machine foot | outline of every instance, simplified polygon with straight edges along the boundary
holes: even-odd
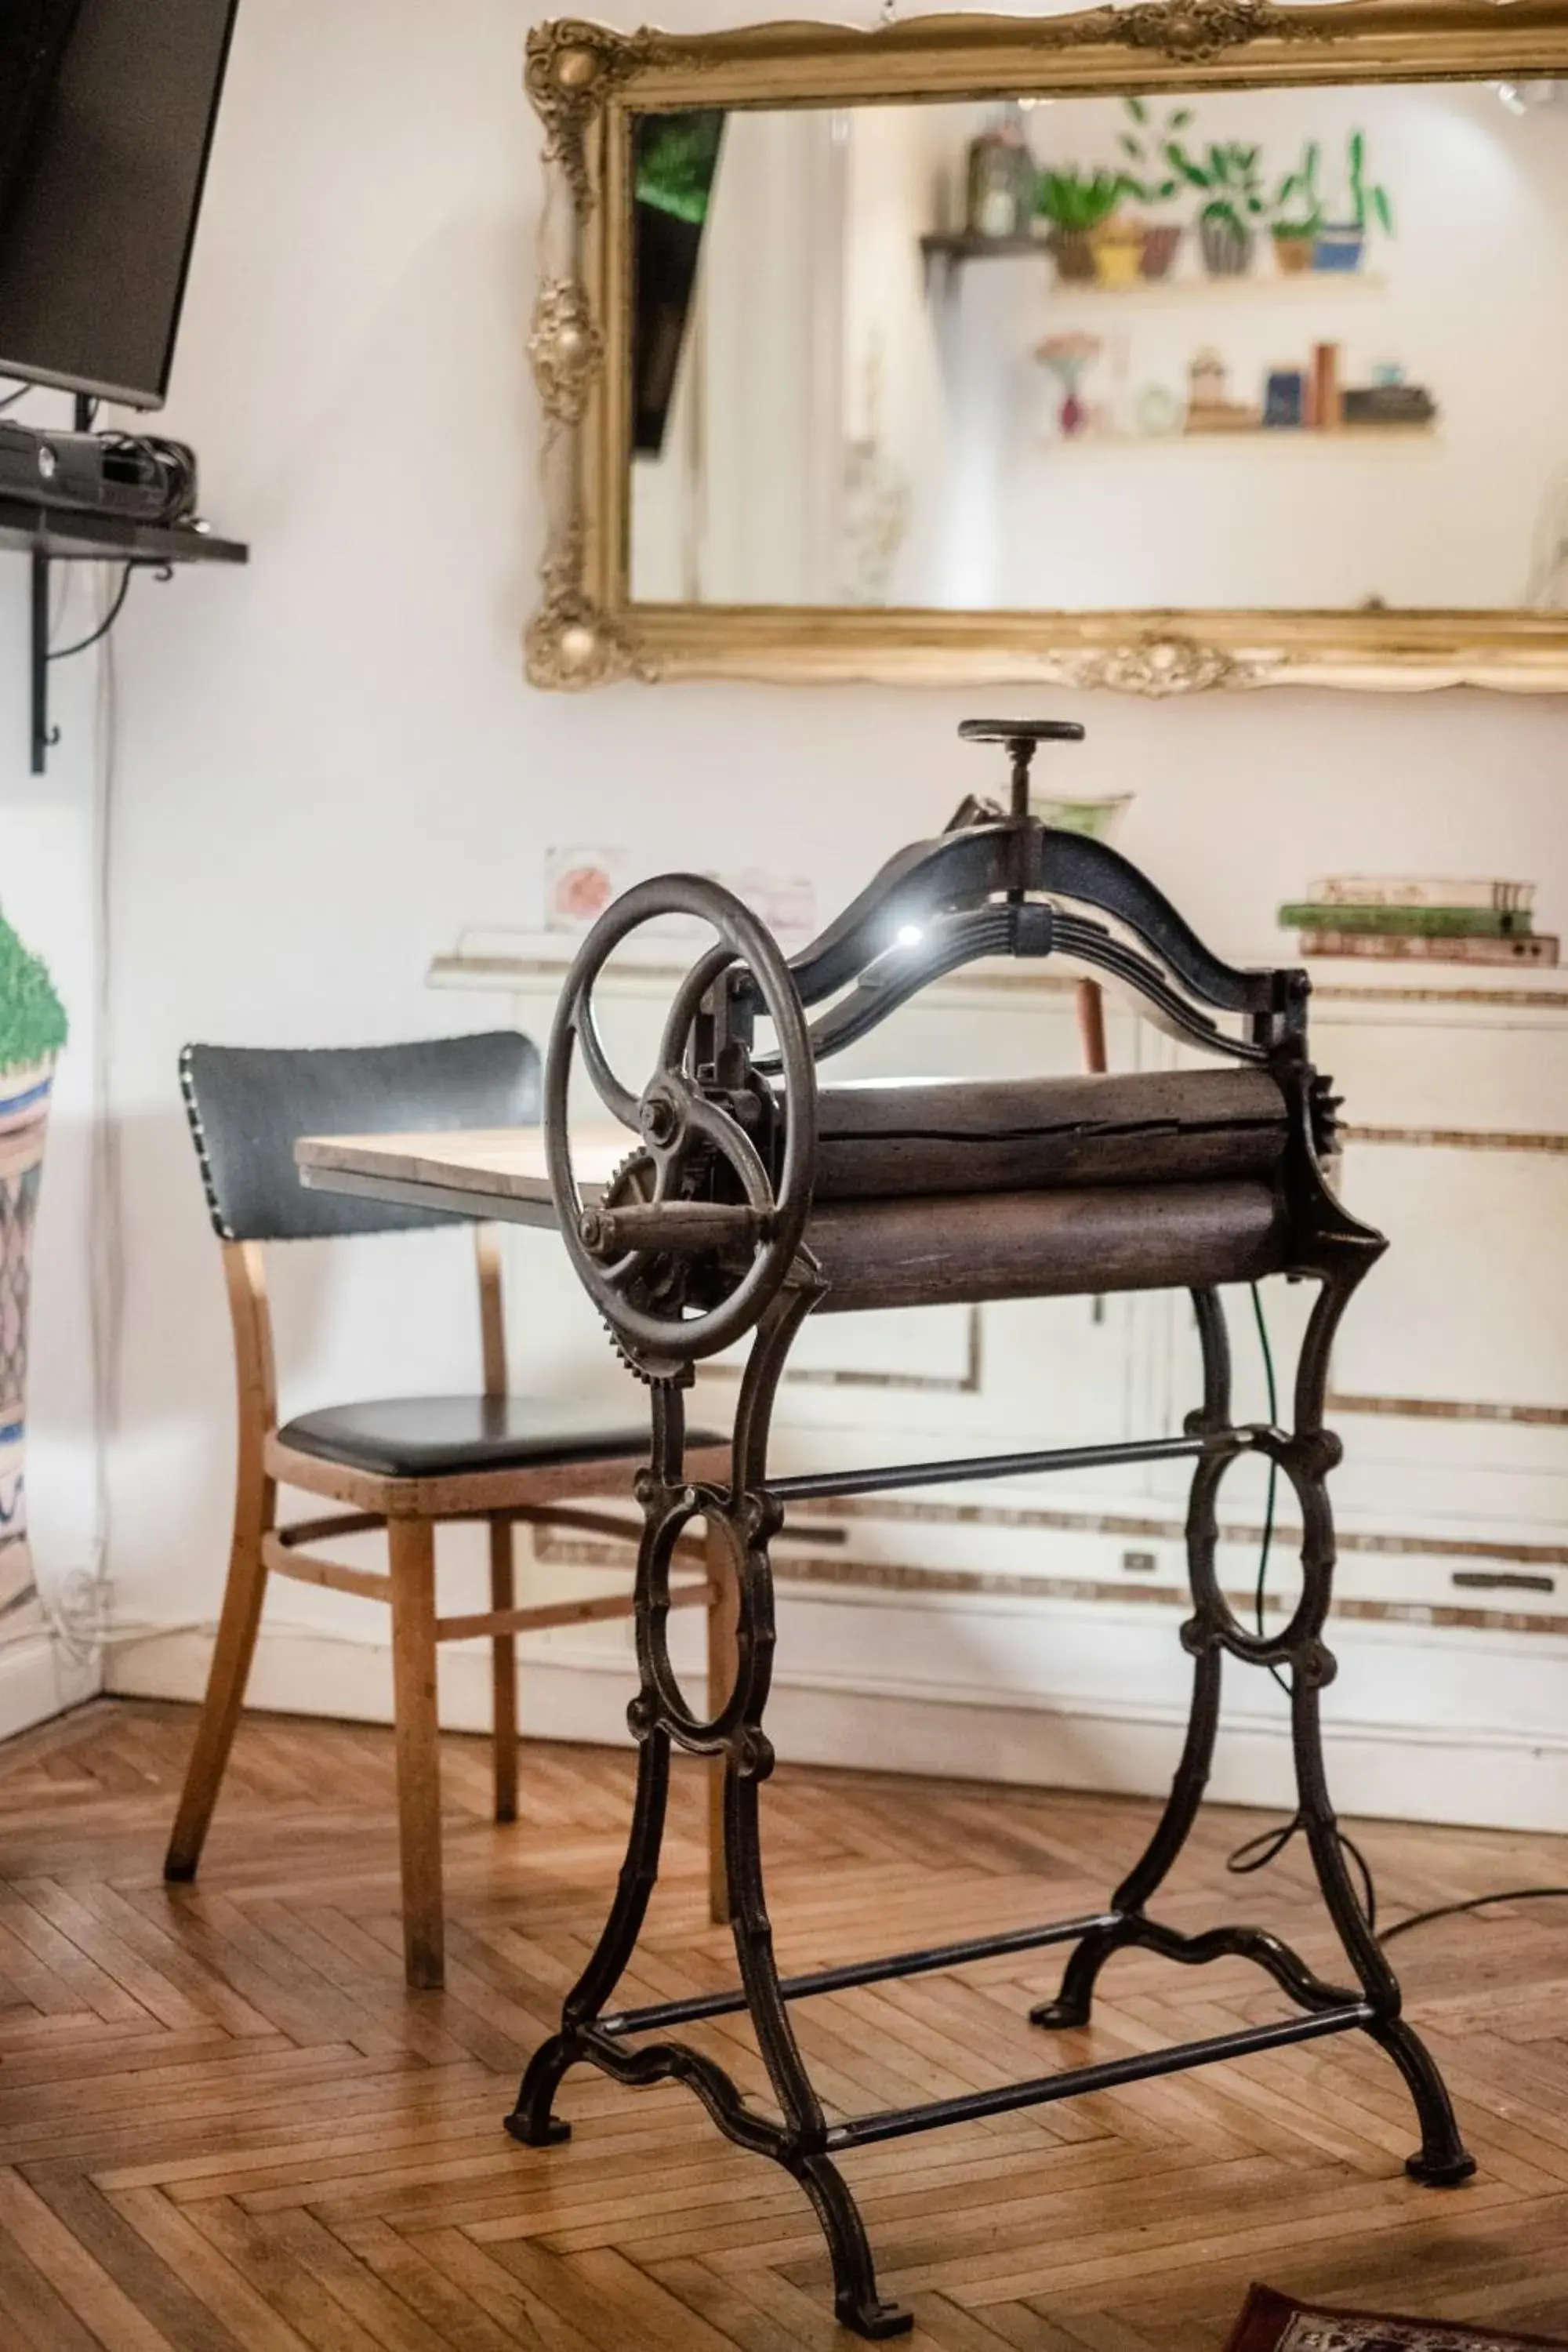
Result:
[[[870,2341],[887,2339],[910,2332],[913,2324],[913,2314],[899,2304],[878,2297],[862,2302],[848,2294],[836,2296],[836,2315],[840,2324]]]
[[[1059,1998],[1038,2005],[1028,2011],[1028,2021],[1033,2025],[1047,2029],[1069,2030],[1083,2027],[1089,2022],[1090,2011],[1089,2001]]]
[[[1440,2189],[1458,2187],[1473,2177],[1477,2169],[1477,2159],[1462,2149],[1456,2154],[1439,2158],[1428,2158],[1420,2152],[1406,2159],[1405,2171],[1410,2178],[1425,2186]]]
[[[570,2123],[550,2115],[541,2122],[531,2120],[520,2108],[504,2118],[507,2132],[522,2145],[536,2147],[558,2146],[570,2140],[573,2132]]]

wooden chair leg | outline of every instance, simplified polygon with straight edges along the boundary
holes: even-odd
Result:
[[[493,1725],[495,1819],[500,1823],[513,1822],[517,1817],[518,1777],[518,1719],[515,1635],[507,1633],[493,1635]],[[496,1520],[489,1527],[489,1569],[491,1608],[499,1612],[515,1607],[514,1559],[515,1527],[510,1522]]]
[[[716,1529],[709,1528],[706,1549],[706,1563],[711,1593],[707,1616],[708,1643],[708,1704],[710,1719],[723,1707],[734,1685],[738,1666],[737,1633],[739,1595],[729,1544]],[[723,1816],[724,1765],[721,1757],[710,1764],[709,1840],[709,1889],[710,1918],[715,1925],[727,1925],[731,1916],[725,1864]]]
[[[406,1983],[414,1990],[439,1990],[445,1981],[439,1762],[437,1710],[437,1646],[435,1632],[435,1530],[428,1521],[394,1518],[388,1524],[392,1601],[395,1747]]]
[[[268,1573],[262,1559],[262,1538],[272,1519],[275,1491],[268,1481],[258,1492],[240,1490],[226,1583],[203,1707],[163,1867],[165,1880],[188,1883],[195,1876],[229,1756],[246,1690],[262,1612]]]

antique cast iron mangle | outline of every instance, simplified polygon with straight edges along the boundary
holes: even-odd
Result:
[[[828,2242],[838,2318],[868,2337],[897,2334],[910,2315],[879,2294],[868,2239],[837,2158],[870,2143],[1356,2029],[1376,2041],[1405,2079],[1420,2126],[1414,2179],[1450,2186],[1473,2171],[1436,2063],[1400,2014],[1400,1989],[1350,1881],[1324,1774],[1319,1699],[1335,1667],[1323,1638],[1335,1554],[1326,1480],[1342,1450],[1322,1422],[1330,1347],[1348,1299],[1385,1244],[1342,1208],[1325,1179],[1336,1106],[1307,1058],[1305,974],[1225,966],[1139,871],[1102,843],[1042,826],[1028,810],[1028,765],[1038,740],[1082,734],[1066,722],[970,721],[964,736],[1005,743],[1012,761],[1011,808],[968,801],[945,835],[900,852],[819,940],[791,961],[739,899],[709,881],[679,874],[641,883],[615,902],[586,939],[563,991],[549,1050],[545,1113],[552,1191],[573,1263],[626,1359],[651,1386],[653,1432],[637,1590],[638,1774],[628,1849],[606,1926],[552,2036],[529,2063],[509,2128],[533,2147],[568,2137],[552,2105],[567,2068],[584,2060],[626,2084],[685,2082],[727,2137],[784,2166],[809,2197]],[[775,1966],[759,1842],[759,1794],[774,1759],[763,1723],[775,1636],[769,1542],[795,1500],[1179,1457],[1194,1463],[1186,1536],[1194,1609],[1181,1636],[1193,1663],[1191,1718],[1170,1795],[1148,1846],[1100,1913],[784,1979]],[[1179,1436],[770,1479],[768,1425],[792,1342],[811,1313],[1179,1286],[1192,1291],[1202,1348],[1204,1396]],[[1056,1944],[1072,1947],[1058,1992],[1030,2013],[1045,2028],[1085,2024],[1100,1970],[1119,1949],[1141,1946],[1185,1964],[1240,1954],[1266,1970],[1294,2007],[1282,2020],[912,2106],[830,2120],[816,2093],[789,2019],[795,2000]],[[934,979],[980,957],[1063,952],[1131,988],[1150,1017],[1222,1065],[1149,1074],[819,1087],[816,1067]],[[1184,1935],[1148,1910],[1191,1832],[1211,1766],[1225,1654],[1288,1677],[1300,1822],[1354,1985],[1328,1981],[1273,1934],[1243,1925]],[[635,1948],[658,1873],[672,1746],[723,1760],[725,1851],[739,1987],[616,2012],[608,2006]],[[1281,1632],[1250,1631],[1233,1614],[1215,1579],[1216,1496],[1228,1466],[1247,1452],[1274,1464],[1294,1489],[1302,1520],[1300,1599]],[[674,995],[654,1076],[636,1096],[611,1069],[594,1016],[594,985],[615,947],[650,919],[700,917],[718,936]],[[738,1590],[738,1675],[712,1720],[694,1715],[669,1662],[666,1604],[676,1543],[698,1517],[727,1543]],[[1316,1280],[1288,1429],[1233,1423],[1222,1286],[1279,1273]],[[750,1334],[727,1492],[683,1475],[683,1393],[695,1362]],[[637,1139],[616,1180],[587,1203],[574,1175],[567,1120],[568,1080],[579,1054],[603,1102]],[[720,2064],[665,2030],[749,2011],[782,2120],[752,2108]],[[756,1050],[758,1017],[772,1023],[774,1049]]]

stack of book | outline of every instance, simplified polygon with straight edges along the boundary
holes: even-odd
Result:
[[[1559,939],[1534,932],[1531,915],[1535,885],[1499,880],[1392,876],[1329,877],[1313,884],[1310,898],[1280,907],[1279,924],[1300,932],[1300,950],[1304,958],[1358,957],[1439,960],[1481,964],[1558,964]]]

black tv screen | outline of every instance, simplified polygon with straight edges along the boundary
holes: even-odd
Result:
[[[25,97],[19,80],[0,95],[0,373],[144,407],[159,406],[166,393],[193,239],[237,0],[21,0],[37,38],[16,55],[33,59],[34,81]],[[10,60],[0,47],[0,75]]]
[[[0,7],[0,215],[4,212],[28,156],[33,134],[45,100],[54,85],[77,15],[80,0],[4,0]]]

